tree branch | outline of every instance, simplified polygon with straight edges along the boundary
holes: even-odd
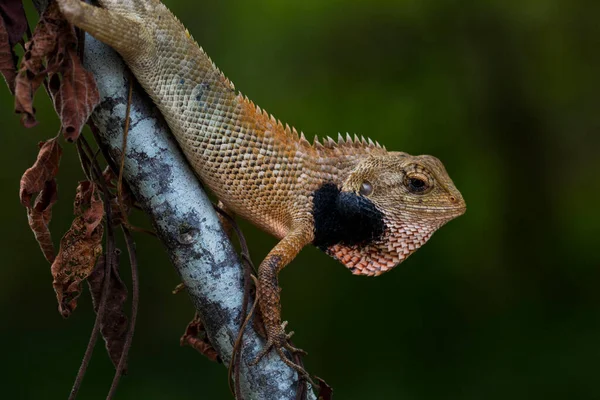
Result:
[[[133,94],[130,129],[125,163],[124,176],[138,201],[150,217],[197,310],[202,318],[209,338],[226,366],[229,362],[240,324],[243,305],[243,268],[197,178],[189,166],[159,113],[142,91],[138,88]],[[84,65],[95,75],[102,101],[91,117],[102,143],[116,161],[120,159],[127,98],[129,73],[119,56],[109,47],[86,35]],[[248,324],[243,340],[240,387],[244,399],[295,399],[298,382],[297,374],[283,363],[274,352],[253,368],[248,365],[264,346],[264,342],[253,329],[253,324]],[[307,399],[315,399],[314,393],[308,391]]]

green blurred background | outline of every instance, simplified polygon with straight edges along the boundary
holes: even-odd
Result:
[[[600,98],[600,3],[596,0],[497,0],[478,2],[463,0],[318,0],[288,1],[276,0],[189,2],[172,0],[166,2],[235,85],[264,109],[310,135],[336,135],[338,131],[365,134],[393,149],[440,157],[467,202],[468,212],[439,231],[425,247],[392,272],[376,279],[351,276],[343,267],[314,248],[306,249],[281,275],[284,317],[296,332],[295,343],[310,353],[305,359],[308,370],[332,384],[337,399],[599,399],[600,345]],[[12,110],[12,99],[3,83],[0,87],[0,182],[3,194],[0,201],[2,267],[0,271],[0,339],[2,346],[3,399],[66,399],[80,363],[94,319],[87,293],[69,321],[58,315],[49,269],[28,227],[26,215],[18,199],[19,178],[37,157],[36,143],[55,134],[59,126],[46,95],[37,95],[40,126],[30,130],[22,128]],[[225,369],[177,343],[194,310],[185,294],[170,294],[179,281],[161,246],[151,237],[137,235],[141,275],[141,307],[127,375],[121,382],[117,399],[229,399]],[[51,228],[57,241],[71,224],[74,188],[83,177],[72,146],[67,143],[59,177],[59,198]],[[114,372],[101,343],[97,348],[81,392],[81,399],[104,399]],[[259,263],[276,241],[244,223],[254,260]],[[135,222],[145,224],[143,215],[135,215]]]

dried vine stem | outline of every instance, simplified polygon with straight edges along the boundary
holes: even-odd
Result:
[[[130,350],[134,333],[139,303],[139,285],[138,266],[135,245],[132,235],[125,225],[121,226],[124,235],[127,249],[129,255],[130,265],[132,276],[132,302],[129,328],[123,349],[107,399],[108,400],[112,399],[116,392],[117,387],[126,365],[129,351]]]
[[[75,399],[78,393],[98,337],[99,330],[105,316],[105,309],[107,301],[111,277],[115,264],[115,254],[116,250],[114,230],[114,223],[111,206],[111,200],[112,196],[106,184],[97,159],[98,152],[94,152],[86,139],[82,136],[77,142],[77,147],[80,159],[86,175],[91,178],[102,188],[104,200],[107,240],[106,251],[104,255],[105,259],[105,270],[101,298],[90,340],[72,390],[69,399]],[[128,331],[120,358],[107,399],[113,399],[116,389],[125,367],[134,332],[139,301],[139,281],[137,269],[137,260],[133,239],[127,227],[122,225],[130,260],[133,286],[132,307]]]
[[[118,202],[121,207],[121,212],[124,213],[122,201],[123,174],[125,163],[125,157],[127,146],[127,142],[129,131],[130,119],[131,107],[133,88],[133,77],[130,72],[128,93],[126,113],[125,119],[125,123],[123,131],[122,152],[122,156],[120,162],[118,175],[117,188],[117,194]]]
[[[90,167],[86,175],[95,176],[101,183],[105,199],[104,203],[105,213],[106,237],[105,262],[105,272],[100,303],[99,305],[91,335],[80,367],[73,386],[69,396],[69,400],[74,400],[77,396],[90,361],[97,341],[101,323],[105,313],[105,309],[108,297],[110,278],[115,259],[114,259],[116,248],[113,226],[112,211],[110,205],[110,194],[102,178],[102,175],[95,157],[90,158],[82,146],[83,142],[90,151],[91,149],[82,135],[77,142],[77,148],[81,161]]]
[[[113,398],[126,365],[128,355],[132,342],[135,326],[139,301],[139,282],[137,264],[137,258],[135,250],[135,244],[128,228],[129,225],[127,211],[123,202],[122,192],[123,186],[123,172],[125,161],[125,151],[127,147],[127,141],[129,130],[131,105],[133,88],[133,79],[130,78],[128,93],[125,122],[123,134],[123,153],[121,159],[117,184],[117,201],[121,214],[121,227],[123,232],[130,261],[130,265],[132,276],[132,306],[129,327],[121,355],[107,398],[109,400]]]
[[[253,270],[256,274],[256,269],[251,259],[248,246],[243,233],[234,219],[229,214],[219,207],[215,205],[214,209],[228,222],[235,232],[241,248],[241,255],[244,266],[244,295],[241,316],[242,319],[238,335],[235,341],[231,358],[228,369],[228,381],[230,390],[236,400],[241,393],[240,382],[240,367],[241,359],[240,355],[242,342],[245,329],[253,314],[257,303],[258,297],[257,295],[249,313],[248,312],[248,305],[250,301],[250,292],[252,288],[250,284]],[[235,386],[232,382],[235,381]]]

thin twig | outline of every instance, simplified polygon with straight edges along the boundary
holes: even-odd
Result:
[[[256,299],[249,313],[247,314],[248,305],[250,301],[251,282],[251,271],[256,271],[251,259],[248,246],[242,231],[237,223],[232,217],[219,207],[215,206],[214,209],[230,223],[235,232],[240,244],[242,258],[244,262],[244,294],[241,313],[242,323],[241,327],[235,342],[229,366],[228,375],[228,381],[230,390],[236,399],[241,392],[240,381],[241,353],[241,345],[246,325],[255,311]],[[232,384],[233,380],[235,383],[235,389]]]
[[[124,134],[122,144],[122,149],[120,163],[118,167],[108,152],[103,146],[98,146],[113,173],[117,176],[117,197],[119,209],[123,217],[123,224],[133,231],[138,232],[145,233],[158,238],[157,233],[152,230],[147,229],[134,226],[129,223],[127,214],[122,197],[123,189],[124,184],[128,188],[126,181],[124,182],[123,177],[129,128],[130,126],[130,116],[132,99],[134,76],[129,72],[129,82],[128,101],[126,107],[126,117],[124,127]],[[89,120],[89,125],[93,135],[97,143],[100,144],[101,140],[98,134],[97,127]]]
[[[123,175],[125,163],[129,129],[130,123],[130,116],[132,100],[133,86],[133,76],[130,71],[129,75],[129,79],[128,98],[126,108],[126,112],[123,136],[121,153],[121,157],[118,176],[117,185],[117,196],[118,202],[123,218],[125,224],[128,225],[127,216],[124,205],[122,199],[122,189]]]
[[[300,400],[304,398],[308,390],[308,381],[305,377],[300,374],[298,374],[299,381],[298,382],[296,394],[296,400]],[[294,362],[302,368],[304,369],[304,365],[300,354],[294,354]],[[290,345],[294,346],[293,343],[290,339]],[[311,379],[310,383],[314,385]]]
[[[94,151],[88,142],[82,134],[77,141],[78,145],[80,141],[84,148],[85,146],[86,155],[90,161],[92,177],[95,175],[96,179],[92,179],[101,185],[104,195],[106,196],[110,195],[110,193],[103,178],[102,171],[97,161],[96,156],[97,153]],[[106,188],[106,191],[103,190]],[[110,199],[110,197],[107,198]],[[112,218],[112,212],[111,215]]]
[[[123,193],[123,176],[125,164],[128,141],[128,136],[130,128],[130,119],[132,100],[134,77],[130,70],[129,72],[129,76],[128,97],[126,107],[126,111],[123,136],[121,152],[121,156],[117,181],[117,202],[123,219],[122,224],[132,231],[144,233],[157,237],[156,232],[147,229],[134,226],[129,223],[127,211],[124,204],[122,195]]]
[[[139,302],[139,280],[137,264],[137,259],[134,241],[130,232],[124,225],[120,225],[124,234],[127,249],[129,254],[132,277],[132,307],[129,328],[118,365],[107,398],[109,400],[114,397],[119,382],[125,368],[134,333],[136,321]]]
[[[100,145],[100,150],[111,171],[117,176],[118,176],[120,168],[114,161],[106,147]],[[98,129],[91,120],[87,122],[89,125],[95,140],[98,144],[102,144],[102,139],[98,133]],[[129,229],[135,232],[139,232],[148,234],[154,237],[159,237],[155,231],[128,225]],[[121,181],[123,186],[129,191],[130,191],[127,181]],[[134,203],[133,207],[137,209],[142,211],[146,211],[140,206]]]
[[[101,299],[90,338],[79,369],[68,399],[70,400],[74,400],[78,393],[93,353],[94,348],[97,342],[100,325],[102,317],[101,310],[103,311],[107,299],[109,276],[110,273],[105,262],[105,273]]]
[[[106,148],[106,146],[99,146],[100,149],[109,167],[115,175],[118,175],[119,167],[112,158],[109,152]],[[89,119],[88,124],[96,142],[98,144],[102,143],[102,139],[100,136],[98,129],[91,119],[90,121]]]
[[[112,213],[110,208],[109,193],[100,173],[99,178],[104,194],[105,199],[104,204],[106,219],[105,223],[107,235],[106,234],[105,264],[105,272],[101,298],[91,335],[80,367],[71,391],[69,396],[69,400],[74,400],[77,396],[90,361],[97,341],[101,323],[104,316],[106,303],[107,303],[110,279],[111,274],[114,261],[114,253],[116,248],[114,234],[112,227]],[[91,151],[89,145],[82,135],[77,141],[77,147],[78,151],[84,153],[84,149],[81,145],[82,143]],[[94,157],[92,165],[92,169],[97,173],[99,172],[99,167],[96,159]],[[90,159],[89,154],[85,154],[85,158]]]
[[[243,335],[239,333],[234,345],[234,349],[230,360],[229,367],[229,386],[236,400],[238,399],[238,396],[241,391],[239,384],[239,370],[237,371],[238,373],[235,378],[235,390],[233,390],[232,383],[232,373],[231,375],[232,368],[234,368],[236,363],[234,360],[240,349],[242,341]],[[250,310],[240,328],[240,332],[244,331],[253,314],[255,309],[258,302],[258,296],[256,296],[252,306]],[[239,369],[239,363],[237,363],[238,367]],[[254,276],[251,277],[255,280]]]
[[[91,182],[93,179],[92,180],[91,167],[91,162],[87,155],[83,150],[81,147],[81,145],[78,140],[77,143],[77,151],[81,166],[87,180]]]

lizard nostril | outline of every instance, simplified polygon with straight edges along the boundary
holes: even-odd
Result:
[[[450,198],[451,202],[455,203],[457,202],[457,198],[455,196],[451,196]]]

